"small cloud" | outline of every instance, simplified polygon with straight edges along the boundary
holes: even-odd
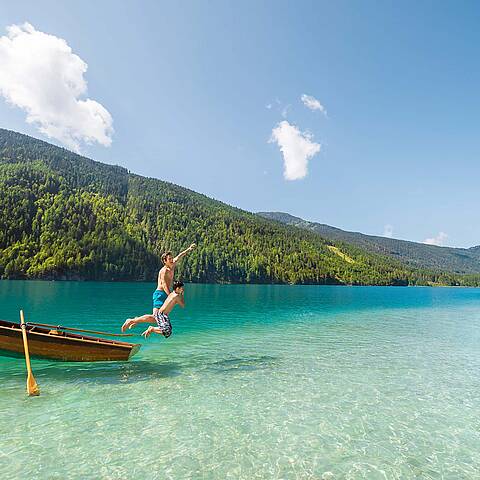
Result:
[[[283,156],[284,164],[284,178],[287,180],[295,180],[304,178],[308,172],[308,161],[321,150],[321,145],[313,142],[313,136],[308,132],[302,132],[295,126],[284,120],[277,125],[273,130],[269,143],[277,143]]]
[[[289,110],[291,106],[290,104],[286,105],[284,105],[282,101],[277,97],[274,100],[266,104],[265,108],[269,110],[275,109],[273,110],[278,111],[283,118],[286,118],[288,114],[288,110]]]
[[[281,116],[286,119],[288,114],[288,111],[291,106],[289,103],[288,105],[287,105],[283,108],[281,112]]]
[[[0,93],[10,104],[20,108],[27,113],[26,122],[36,126],[40,132],[51,138],[56,139],[68,147],[78,152],[80,148],[80,142],[92,143],[96,142],[104,146],[111,146],[113,131],[113,119],[103,105],[89,98],[81,99],[87,92],[87,83],[84,77],[88,66],[80,57],[75,54],[64,39],[37,30],[29,23],[7,26],[7,35],[0,37]]]
[[[315,97],[304,94],[301,96],[301,100],[306,107],[313,111],[317,111],[317,110],[324,114],[326,117],[327,115],[327,111],[323,105]]]
[[[384,229],[383,236],[388,238],[392,238],[393,236],[393,226],[389,224],[386,224],[384,227]]]
[[[448,237],[448,235],[447,234],[443,232],[439,232],[439,233],[436,237],[424,239],[423,243],[426,244],[439,246],[443,246],[445,241]]]

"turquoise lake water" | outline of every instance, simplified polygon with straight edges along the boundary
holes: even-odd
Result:
[[[41,389],[41,397],[28,398],[25,393],[25,365],[21,359],[0,358],[0,479],[362,479],[480,479],[480,289],[295,286],[234,286],[186,285],[187,309],[172,312],[173,336],[167,340],[155,335],[143,343],[142,350],[128,363],[57,363],[33,359],[33,371]],[[126,316],[150,312],[151,283],[0,282],[0,319],[17,320],[19,308],[24,308],[27,320],[117,331]]]

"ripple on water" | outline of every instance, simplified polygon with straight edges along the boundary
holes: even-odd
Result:
[[[157,338],[149,340],[132,363],[66,364],[34,360],[35,375],[42,389],[41,397],[25,399],[23,362],[7,358],[0,363],[0,444],[0,470],[3,478],[74,479],[184,479],[273,479],[480,478],[479,354],[480,310],[476,290],[394,289],[353,289],[313,287],[224,287],[191,286],[188,309],[173,316],[175,335],[167,341]],[[143,286],[133,285],[131,297],[125,285],[103,284],[96,291],[97,305],[81,317],[82,324],[96,326],[100,315],[107,330],[118,328],[120,312],[132,307]],[[92,285],[69,285],[76,299],[91,294]],[[45,297],[51,306],[63,300],[62,284]],[[22,284],[22,299],[36,285]],[[110,302],[112,295],[121,300],[118,313]],[[15,287],[8,287],[8,302],[14,302]],[[211,293],[208,311],[204,307],[204,297]]]

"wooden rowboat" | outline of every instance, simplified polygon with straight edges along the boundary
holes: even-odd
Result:
[[[28,342],[31,356],[41,357],[54,360],[69,361],[82,361],[86,362],[97,361],[127,361],[138,352],[141,345],[79,334],[67,332],[68,329],[62,327],[44,328],[34,324],[27,324]],[[19,323],[0,320],[0,355],[14,356],[19,355],[23,356],[24,350],[21,327]]]

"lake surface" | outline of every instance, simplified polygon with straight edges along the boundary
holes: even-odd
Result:
[[[67,479],[398,479],[480,479],[480,289],[306,286],[237,286],[187,285],[186,294],[187,309],[172,312],[173,335],[168,340],[156,335],[144,342],[141,351],[128,363],[57,363],[33,359],[33,368],[42,396],[29,399],[25,393],[25,366],[23,360],[0,357],[0,479]],[[24,308],[27,320],[117,331],[126,317],[151,311],[152,284],[0,281],[0,318],[17,320],[19,308]]]

